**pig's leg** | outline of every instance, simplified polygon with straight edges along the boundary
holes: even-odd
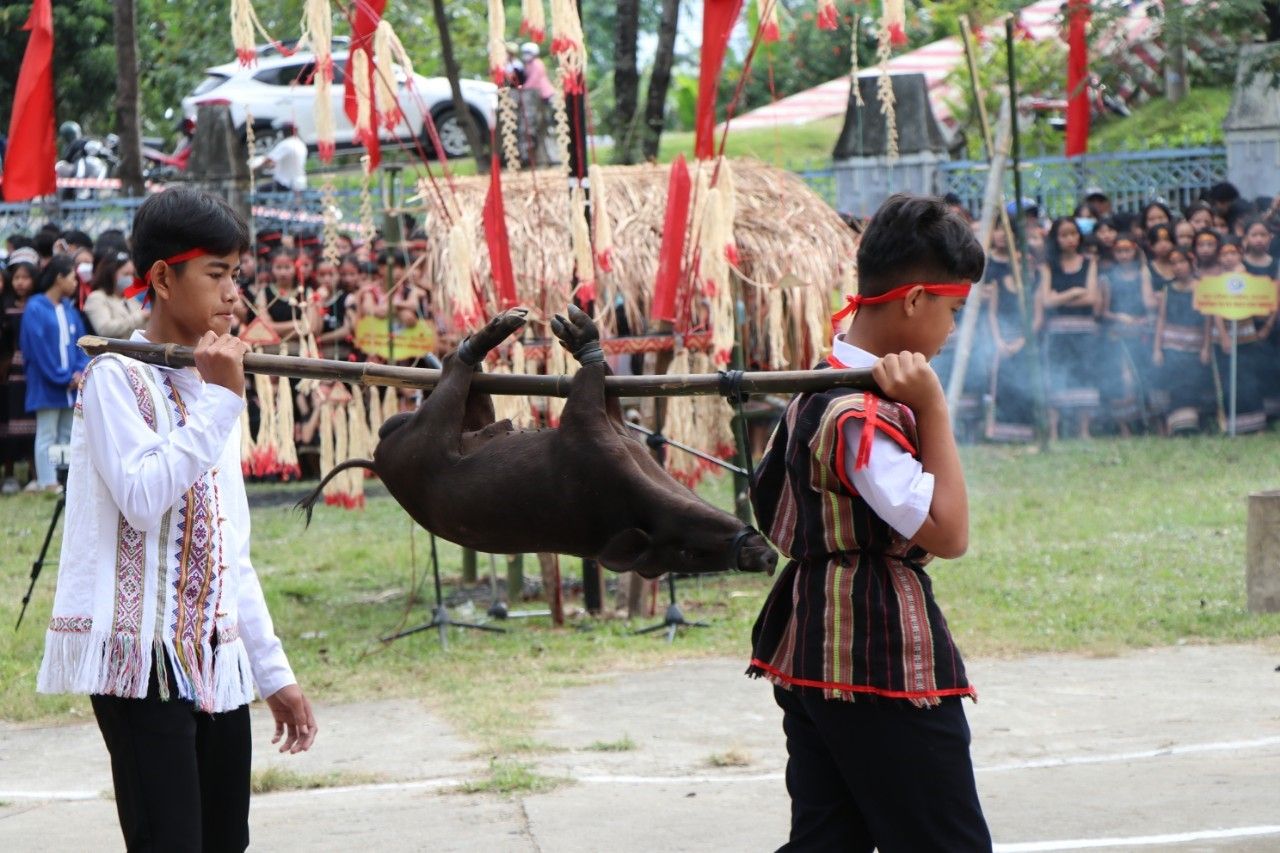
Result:
[[[562,419],[571,415],[590,417],[594,411],[603,410],[617,431],[625,433],[619,401],[605,395],[603,377],[611,373],[604,359],[598,329],[588,315],[570,303],[566,317],[556,315],[550,323],[552,331],[583,367],[573,381]],[[584,374],[590,375],[579,381]]]
[[[460,439],[468,414],[468,399],[471,388],[471,379],[486,354],[525,324],[527,309],[517,308],[496,316],[478,331],[467,338],[456,352],[446,357],[440,381],[432,391],[415,416],[416,425],[438,439],[449,440],[449,448],[456,451],[460,449],[455,439]],[[489,422],[493,418],[490,407]]]

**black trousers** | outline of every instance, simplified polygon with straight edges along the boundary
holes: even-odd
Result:
[[[959,697],[946,698],[938,708],[920,709],[903,702],[884,700],[846,702],[774,687],[775,699],[783,711],[788,753],[786,780],[792,803],[791,836],[780,851],[844,851],[905,853],[991,851],[992,843],[978,799],[969,749],[970,733]]]
[[[242,853],[248,846],[251,748],[249,706],[214,715],[196,710],[192,704],[177,698],[160,701],[154,670],[146,699],[130,699],[99,695],[91,696],[93,709],[110,755],[117,810],[128,851],[155,851],[159,853]],[[170,697],[178,695],[171,684]]]

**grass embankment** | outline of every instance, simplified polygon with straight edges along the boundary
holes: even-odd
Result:
[[[1254,615],[1245,610],[1244,545],[1247,494],[1280,485],[1280,433],[1245,438],[1145,439],[1064,443],[1047,454],[997,447],[965,448],[973,515],[970,553],[961,560],[931,566],[936,591],[962,647],[970,656],[1052,651],[1099,653],[1179,642],[1247,641],[1280,635],[1280,615]],[[544,619],[512,620],[505,635],[455,630],[445,651],[432,630],[384,646],[378,638],[401,626],[429,619],[428,541],[389,498],[374,498],[363,513],[321,509],[308,531],[286,505],[254,509],[254,556],[277,626],[296,669],[313,700],[325,703],[375,697],[420,696],[490,754],[517,755],[543,749],[534,736],[542,701],[559,688],[587,682],[598,673],[643,668],[680,657],[715,654],[746,657],[750,627],[772,580],[753,576],[722,576],[680,582],[680,603],[687,616],[711,622],[712,628],[688,633],[669,646],[659,634],[636,638],[623,620],[583,620],[563,630],[551,629]],[[15,635],[11,627],[54,502],[49,497],[24,495],[0,500],[0,720],[84,719],[89,711],[84,698],[35,696],[34,681],[54,587],[57,541],[24,623]],[[451,588],[460,574],[460,551],[441,542],[441,565]],[[719,505],[728,505],[730,483],[719,479],[706,490]],[[565,575],[577,576],[577,560],[566,560]],[[257,497],[281,488],[253,487]],[[537,574],[531,558],[525,572]]]

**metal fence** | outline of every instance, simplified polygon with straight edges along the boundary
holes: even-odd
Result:
[[[0,235],[6,236],[15,233],[32,234],[47,222],[55,222],[62,230],[76,229],[95,236],[105,230],[116,228],[129,232],[135,211],[144,199],[133,197],[111,197],[79,200],[8,203],[0,203]]]
[[[1110,197],[1114,209],[1136,211],[1148,202],[1159,200],[1177,209],[1184,208],[1200,197],[1203,191],[1215,183],[1226,180],[1227,170],[1226,149],[1222,146],[1098,154],[1069,159],[1065,157],[1039,157],[1021,162],[1023,196],[1036,201],[1044,213],[1054,216],[1071,215],[1089,188],[1098,187]],[[939,164],[936,179],[937,194],[956,193],[970,210],[980,210],[989,172],[988,163],[979,161],[951,161]],[[1005,198],[1014,199],[1012,170],[1006,170]]]

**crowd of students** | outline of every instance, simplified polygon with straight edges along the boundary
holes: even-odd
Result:
[[[974,432],[992,440],[1027,440],[1033,432],[1037,383],[1044,389],[1051,436],[1148,433],[1170,434],[1225,429],[1229,417],[1231,332],[1227,323],[1196,310],[1195,293],[1200,281],[1225,273],[1246,273],[1267,278],[1280,288],[1280,199],[1244,200],[1232,184],[1215,184],[1202,199],[1179,212],[1156,200],[1133,212],[1115,212],[1103,191],[1093,190],[1072,216],[1045,221],[1034,204],[1024,203],[1026,254],[1021,289],[1015,278],[1003,229],[995,229],[982,286],[974,291],[982,309],[965,378],[961,417],[976,426]],[[1280,336],[1274,312],[1237,323],[1236,433],[1257,432],[1280,414]],[[946,381],[955,355],[955,337],[934,364]]]
[[[72,410],[81,374],[89,359],[75,344],[85,332],[123,339],[145,326],[150,312],[139,299],[124,292],[136,279],[126,236],[118,230],[105,231],[95,240],[83,232],[48,225],[34,235],[10,235],[0,301],[0,382],[0,491],[58,491],[57,468],[47,460],[49,447],[69,441]],[[243,334],[259,316],[290,354],[309,353],[344,360],[379,360],[357,347],[356,325],[364,317],[375,317],[393,331],[427,320],[442,349],[450,345],[449,333],[430,314],[427,283],[416,258],[426,250],[426,236],[418,231],[403,249],[388,249],[380,239],[359,246],[346,236],[338,237],[339,261],[324,258],[318,237],[287,237],[279,232],[262,232],[254,249],[241,257],[242,299],[237,311],[237,329]],[[295,398],[295,439],[303,446],[317,443],[318,409],[304,395]],[[257,429],[257,411],[251,390],[251,421]],[[423,354],[396,361],[411,365]],[[395,285],[388,291],[388,265]],[[25,469],[28,483],[18,481]]]

